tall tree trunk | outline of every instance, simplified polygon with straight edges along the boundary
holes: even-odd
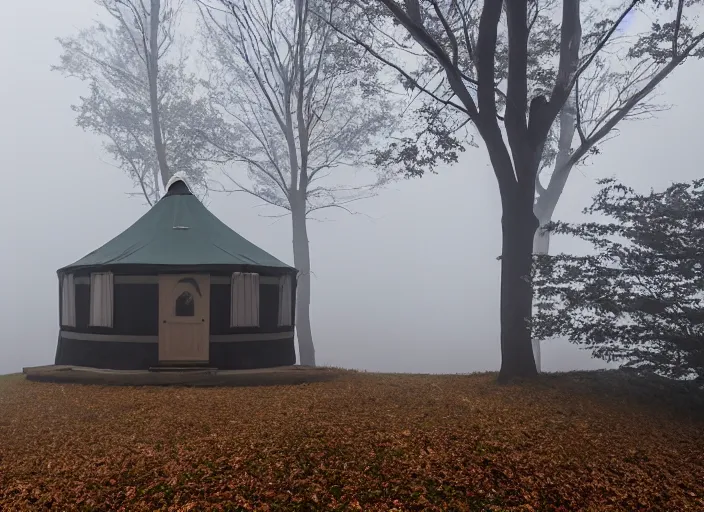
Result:
[[[572,143],[576,129],[576,110],[575,97],[573,93],[568,99],[562,109],[559,116],[560,129],[558,141],[558,148],[553,171],[549,186],[539,197],[534,208],[534,212],[542,228],[550,222],[558,201],[564,188],[572,167],[569,163]],[[534,241],[534,254],[548,254],[550,239],[550,235],[539,229],[536,233]]]
[[[550,233],[542,230],[550,221],[550,217],[546,219],[537,217],[538,223],[538,228],[535,233],[533,243],[533,254],[549,254],[550,238]],[[532,339],[532,347],[537,373],[543,372],[542,371],[541,341],[537,339]]]
[[[170,178],[171,174],[167,164],[165,148],[163,141],[160,120],[158,100],[158,54],[159,50],[158,39],[158,35],[160,11],[160,0],[151,0],[149,35],[149,50],[147,55],[150,105],[153,133],[153,137],[163,185],[165,186]]]
[[[558,141],[558,150],[553,171],[553,177],[550,181],[550,186],[540,196],[534,207],[534,212],[540,227],[536,230],[533,241],[533,254],[549,254],[550,242],[550,233],[542,230],[550,222],[560,196],[563,190],[572,167],[569,163],[572,143],[576,129],[576,110],[575,95],[571,94],[562,109],[559,116],[560,130]],[[540,340],[533,340],[532,345],[537,371],[542,372],[541,349]]]
[[[295,197],[291,201],[294,265],[299,273],[297,288],[296,311],[296,326],[299,348],[300,364],[306,366],[315,366],[315,355],[310,318],[310,306],[311,286],[309,241],[307,234],[305,203],[305,197]]]
[[[499,382],[506,382],[514,378],[527,378],[536,376],[537,372],[531,342],[532,292],[531,275],[533,256],[533,238],[539,223],[533,212],[533,190],[525,191],[526,185],[518,183],[516,187],[516,197],[503,199],[500,315],[501,329],[501,347],[502,361],[499,377]]]
[[[550,233],[542,230],[550,221],[550,218],[544,219],[538,218],[539,227],[534,236],[533,249],[534,254],[549,254],[550,240]]]

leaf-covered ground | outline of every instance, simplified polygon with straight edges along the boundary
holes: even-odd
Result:
[[[702,406],[692,392],[667,390],[659,386],[644,387],[619,373],[548,375],[536,383],[512,386],[497,386],[494,375],[448,376],[379,375],[348,372],[331,382],[292,386],[245,388],[139,388],[68,385],[28,382],[21,376],[0,378],[0,510],[274,510],[591,510],[658,510],[671,511],[704,510],[704,420],[690,413]]]

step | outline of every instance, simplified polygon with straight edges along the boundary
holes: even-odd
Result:
[[[155,367],[150,367],[149,370],[151,372],[168,372],[172,373],[183,372],[214,372],[218,369],[214,367],[198,366],[157,366]]]

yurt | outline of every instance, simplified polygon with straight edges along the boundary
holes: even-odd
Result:
[[[55,364],[126,370],[197,366],[225,369],[249,369],[291,365],[295,363],[294,326],[296,271],[237,234],[211,213],[191,191],[183,178],[173,177],[167,185],[165,195],[144,215],[125,231],[81,259],[58,270],[60,290],[60,329]]]

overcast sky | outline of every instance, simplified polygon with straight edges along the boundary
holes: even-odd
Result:
[[[360,215],[335,215],[330,222],[310,222],[309,233],[313,270],[312,321],[318,363],[366,370],[459,373],[499,369],[499,306],[500,210],[497,187],[484,148],[467,150],[460,163],[420,180],[398,182],[377,197],[356,205]],[[131,181],[108,162],[98,138],[75,127],[71,105],[82,91],[80,84],[50,71],[50,65],[57,63],[60,48],[54,37],[71,35],[91,22],[99,8],[90,0],[40,0],[31,2],[4,2],[0,25],[0,168],[2,175],[0,281],[6,287],[0,297],[0,374],[22,370],[23,366],[53,364],[58,333],[58,282],[55,270],[78,259],[121,232],[146,211],[142,198],[129,196]],[[596,189],[596,178],[615,175],[637,188],[663,187],[672,181],[701,177],[704,146],[701,141],[703,63],[688,62],[671,76],[659,92],[675,107],[652,120],[621,125],[620,136],[604,145],[602,154],[571,176],[555,217],[574,222]],[[260,214],[274,214],[246,196],[210,196],[210,209],[233,229],[285,262],[293,264],[289,218],[275,221]],[[589,353],[561,341],[551,341],[543,347],[543,368],[549,371],[604,367],[604,362],[592,360]],[[570,250],[570,240],[555,239],[551,250]]]

